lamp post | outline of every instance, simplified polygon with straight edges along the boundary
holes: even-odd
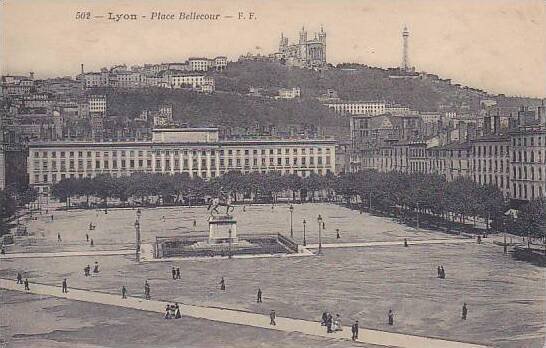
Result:
[[[306,246],[306,221],[307,220],[303,219],[303,246]]]
[[[232,232],[231,227],[228,231],[229,235],[228,244],[229,249],[228,250],[228,258],[231,259],[232,257],[231,245],[232,237]]]
[[[318,254],[320,255],[322,250],[321,235],[321,228],[323,220],[320,214],[319,214],[317,219],[318,225],[319,239],[319,243]]]
[[[289,207],[290,215],[290,237],[293,238],[293,212],[294,208],[292,204],[291,203]]]
[[[140,256],[140,246],[141,242],[140,229],[140,223],[138,217],[134,224],[135,228],[136,236],[136,261],[139,262]]]
[[[417,229],[419,229],[419,202],[416,202],[417,206]]]

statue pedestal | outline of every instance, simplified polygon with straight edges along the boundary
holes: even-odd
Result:
[[[238,242],[236,225],[236,221],[231,216],[227,215],[222,215],[220,216],[213,216],[209,218],[209,238],[208,240],[209,244],[231,243],[233,244]]]

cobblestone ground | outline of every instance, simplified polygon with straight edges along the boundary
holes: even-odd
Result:
[[[124,284],[132,295],[143,295],[143,281],[148,279],[152,288],[152,297],[192,304],[228,307],[263,313],[275,308],[277,315],[318,321],[322,311],[339,313],[347,324],[357,318],[364,327],[510,347],[541,347],[544,342],[545,277],[543,269],[505,256],[501,247],[487,243],[480,245],[472,244],[411,246],[407,248],[400,246],[327,250],[319,257],[215,260],[135,264],[133,257],[77,257],[50,259],[1,260],[0,277],[14,278],[17,271],[23,271],[30,281],[59,285],[63,278],[68,278],[69,286],[116,293]],[[321,204],[306,204],[295,208],[294,219],[312,221],[308,226],[308,242],[316,241],[316,215],[320,213],[325,220],[324,242],[335,242],[335,229],[339,227],[343,242],[388,240],[453,238],[444,234],[427,231],[416,231],[383,218],[373,217],[336,206]],[[80,241],[91,218],[95,217],[95,238],[106,243],[131,243],[134,233],[132,225],[136,213],[131,210],[118,210],[97,216],[95,211],[55,212],[55,221],[34,220],[28,227],[44,233],[43,248],[63,249],[71,241],[73,248],[89,247]],[[193,219],[199,217],[197,229],[204,229],[205,208],[186,209],[150,209],[143,212],[143,232],[146,239],[151,239],[154,227],[163,235],[191,232]],[[238,213],[239,230],[245,233],[289,232],[289,213],[286,206],[254,206]],[[254,346],[263,345],[269,336],[247,328],[235,336],[242,341],[250,339]],[[277,333],[278,337],[271,339],[294,346],[320,345]],[[229,325],[195,322],[203,331],[210,325],[218,327],[219,338],[231,339]],[[112,309],[104,312],[91,311],[87,318],[102,322],[110,320],[111,313],[125,311]],[[96,261],[100,263],[101,273],[84,278],[82,268]],[[395,311],[395,326],[389,327],[386,323],[386,313],[390,307]],[[170,278],[171,266],[181,267],[182,279],[175,281]],[[469,312],[468,321],[459,320],[462,302],[468,303]],[[444,280],[436,279],[436,266],[442,264],[448,277]],[[68,342],[71,335],[77,338],[80,330],[60,329]],[[264,303],[259,305],[254,302],[258,286],[263,290]],[[217,289],[221,275],[226,278],[227,290],[224,294]],[[63,242],[56,247],[57,228],[63,229]],[[131,314],[128,318],[142,315],[145,321],[153,322],[153,314]],[[65,305],[54,314],[60,317],[68,310]],[[199,346],[198,338],[186,342]],[[101,341],[83,340],[101,346]],[[182,335],[181,342],[191,338]],[[295,228],[297,238],[302,231]],[[154,337],[161,337],[159,330]],[[13,304],[16,309],[22,304]]]

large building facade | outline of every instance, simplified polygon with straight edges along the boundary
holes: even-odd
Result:
[[[278,172],[282,174],[294,174],[305,177],[313,173],[320,175],[335,173],[335,139],[276,139],[218,140],[218,130],[213,128],[188,128],[175,130],[154,130],[153,140],[144,142],[62,142],[34,143],[29,146],[28,170],[30,184],[46,193],[51,185],[65,178],[74,178],[93,177],[100,174],[109,174],[113,176],[128,176],[137,172],[160,173],[185,173],[207,179],[219,176],[230,171],[239,171],[243,173],[258,172]]]

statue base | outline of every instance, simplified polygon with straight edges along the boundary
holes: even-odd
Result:
[[[228,215],[222,215],[218,216],[211,216],[209,219],[209,233],[208,244],[219,244],[228,243],[235,244],[238,242],[237,233],[237,224],[236,220],[232,217]]]

